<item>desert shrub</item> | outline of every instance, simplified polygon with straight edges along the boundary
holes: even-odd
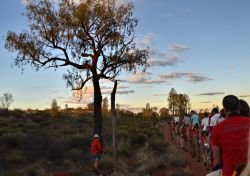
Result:
[[[11,148],[17,148],[21,146],[23,141],[25,137],[25,134],[22,132],[15,132],[11,133],[6,133],[1,136],[0,137],[0,143],[5,144],[6,147]]]
[[[76,148],[72,149],[68,152],[67,157],[68,158],[73,161],[75,162],[80,161],[81,157],[81,150],[79,149],[74,149]]]
[[[133,150],[131,150],[130,146],[127,144],[122,144],[124,145],[120,145],[118,149],[118,153],[120,156],[124,156],[127,157],[132,156],[133,152]]]
[[[103,155],[103,157],[100,161],[100,169],[103,170],[108,170],[112,168],[113,166],[113,160],[112,156],[108,155]]]
[[[164,140],[163,138],[154,136],[155,137],[150,138],[149,141],[149,147],[156,153],[162,153],[166,151],[167,145]]]
[[[46,175],[45,171],[44,166],[39,163],[31,163],[33,164],[29,164],[25,169],[25,175],[28,176],[42,176]]]
[[[59,132],[63,135],[74,135],[76,133],[75,130],[69,127],[66,126],[64,127],[60,129],[59,128]]]
[[[68,149],[65,143],[62,138],[54,138],[48,146],[48,158],[52,161],[56,163],[58,163],[60,161],[64,160],[66,153]]]
[[[74,161],[73,163],[72,160],[68,159],[66,159],[62,161],[62,166],[68,168],[66,167],[70,167],[74,165]]]
[[[23,149],[28,160],[31,162],[38,160],[42,158],[47,158],[48,156],[48,148],[51,143],[53,140],[52,136],[45,132],[42,131],[39,131],[26,135],[25,140],[24,138],[22,149]]]
[[[183,159],[185,158],[183,158],[178,155],[173,156],[172,154],[172,156],[169,160],[171,166],[176,167],[185,167],[186,165],[186,161]]]
[[[179,173],[175,173],[168,175],[171,176],[192,176],[192,174],[190,173],[181,172]]]
[[[66,144],[71,148],[81,148],[84,139],[82,135],[74,135],[70,136],[67,136],[65,139]]]
[[[130,138],[130,142],[132,146],[133,147],[137,148],[140,147],[144,146],[144,145],[147,140],[147,137],[143,134],[139,133],[137,134],[133,134]]]
[[[125,130],[121,130],[117,132],[119,133],[117,134],[119,142],[120,141],[128,141],[129,137],[129,133]]]
[[[5,156],[5,161],[10,164],[20,164],[25,162],[25,158],[24,154],[20,151],[10,151],[12,152],[8,152]]]
[[[13,171],[6,171],[8,172],[4,173],[4,176],[24,176],[24,175],[21,171],[15,170],[11,170]]]

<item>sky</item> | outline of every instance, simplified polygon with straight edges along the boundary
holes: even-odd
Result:
[[[190,97],[192,108],[196,110],[207,108],[210,109],[215,105],[222,107],[221,102],[224,96],[229,94],[233,94],[250,103],[250,83],[249,79],[250,73],[250,9],[250,0],[244,0],[134,0],[134,16],[139,19],[139,23],[136,29],[136,37],[135,41],[138,47],[150,47],[150,52],[149,63],[151,66],[143,75],[140,71],[134,74],[124,72],[118,77],[124,81],[118,83],[117,102],[123,108],[138,112],[149,103],[153,107],[168,107],[167,98],[169,91],[173,88],[179,93],[185,93]],[[60,107],[64,108],[66,103],[69,107],[84,107],[93,101],[93,89],[90,83],[87,87],[81,100],[76,96],[73,95],[71,89],[66,87],[66,83],[62,78],[63,73],[65,73],[65,69],[49,70],[41,70],[37,72],[28,65],[25,67],[24,71],[14,66],[15,53],[10,53],[4,47],[6,32],[13,31],[18,33],[28,28],[28,21],[26,17],[21,14],[25,12],[25,0],[1,0],[0,13],[0,19],[1,23],[0,32],[0,95],[7,92],[11,93],[15,100],[11,106],[11,109],[15,108],[26,109],[30,108],[35,109],[41,109],[50,108],[52,100],[56,99]],[[113,85],[107,81],[101,81],[103,97],[110,97],[110,92]],[[119,0],[119,3],[126,3],[126,0]]]

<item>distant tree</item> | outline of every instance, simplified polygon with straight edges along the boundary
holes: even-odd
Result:
[[[51,109],[51,113],[50,111],[51,115],[52,119],[53,117],[54,125],[54,129],[58,128],[57,127],[56,122],[59,115],[59,108],[60,108],[57,103],[56,99],[54,99],[52,100]]]
[[[120,108],[120,104],[117,103],[116,105],[116,109],[117,113],[119,113],[121,109]]]
[[[4,93],[2,97],[0,98],[1,104],[3,108],[5,115],[7,116],[9,115],[8,111],[10,106],[14,101],[13,95],[10,93]]]
[[[108,106],[109,107],[108,99],[106,96],[103,100],[102,105],[103,112],[108,112],[109,110]]]
[[[153,113],[153,110],[151,108],[149,103],[147,103],[146,106],[146,108],[143,108],[142,113],[143,111],[143,117],[147,119],[151,118]]]
[[[177,111],[180,116],[184,116],[191,108],[191,105],[190,100],[188,96],[189,95],[183,94],[177,94]]]
[[[175,89],[173,87],[169,93],[167,101],[168,99],[168,106],[171,113],[173,116],[176,112],[178,103],[178,95]]]
[[[169,115],[169,109],[165,108],[161,108],[159,112],[160,114],[161,119],[162,118],[165,118],[169,117],[170,113]]]
[[[67,111],[68,108],[68,104],[65,104],[65,108]]]
[[[17,53],[15,61],[15,65],[24,68],[25,65],[29,64],[37,70],[44,68],[49,68],[68,67],[67,73],[64,78],[72,89],[82,89],[89,80],[92,80],[94,91],[94,133],[98,134],[102,137],[102,112],[101,114],[102,95],[99,81],[102,79],[113,79],[123,70],[131,72],[137,70],[139,66],[143,66],[143,72],[147,66],[148,49],[136,49],[134,40],[135,30],[139,20],[133,17],[133,4],[129,3],[120,5],[117,4],[117,0],[85,0],[78,4],[71,0],[61,0],[56,5],[54,0],[43,0],[41,1],[31,0],[27,2],[26,11],[26,15],[29,21],[29,29],[19,34],[12,32],[8,32],[5,44],[5,46],[9,51]]]
[[[94,103],[89,103],[87,104],[87,108],[89,111],[93,111],[94,109]]]
[[[54,99],[52,100],[51,109],[51,117],[56,118],[58,117],[59,111],[58,111],[60,107],[58,105],[56,99]]]

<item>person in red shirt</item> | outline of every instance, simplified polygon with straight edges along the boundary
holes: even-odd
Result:
[[[92,138],[91,147],[91,153],[93,157],[94,161],[94,172],[97,172],[98,174],[99,164],[99,163],[101,159],[103,151],[102,145],[98,134],[95,134],[93,140]]]
[[[239,100],[236,96],[232,95],[227,95],[229,96],[224,97],[222,104],[225,111],[225,116],[226,114],[225,120],[220,123],[213,128],[212,135],[212,147],[214,159],[214,170],[220,166],[222,166],[222,176],[232,176],[233,173],[236,167],[247,162],[248,144],[249,129],[250,123],[250,119],[242,116],[239,114],[240,110],[240,104]]]

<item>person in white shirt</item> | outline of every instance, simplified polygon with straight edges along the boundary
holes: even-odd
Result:
[[[207,126],[208,128],[209,122],[208,114],[206,111],[204,114],[204,118],[202,119],[201,126],[202,128],[202,132],[207,131]]]
[[[211,118],[210,122],[210,126],[214,127],[214,126],[218,124],[218,119],[220,118],[220,114],[218,108],[214,108],[212,111],[213,115]]]

